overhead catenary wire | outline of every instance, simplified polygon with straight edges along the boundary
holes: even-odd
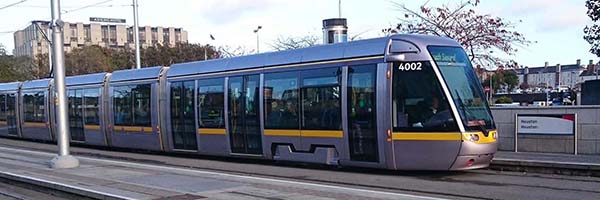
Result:
[[[92,7],[96,7],[97,6],[114,0],[105,0],[103,1],[98,2],[91,4],[87,5],[77,8],[71,10],[67,10],[63,11],[63,14],[67,14],[70,13],[84,9]]]
[[[132,5],[130,4],[110,4],[106,5],[98,5],[85,7],[88,8],[102,8],[121,7],[129,7]],[[35,5],[31,4],[33,5],[18,5],[15,7],[22,8],[34,8],[47,9],[50,7],[46,5]],[[76,9],[81,7],[73,6],[65,6],[62,8],[72,9]],[[65,10],[62,11],[65,12]]]
[[[28,0],[20,0],[20,1],[13,3],[0,7],[0,11],[1,10],[15,6],[22,3],[26,2]]]

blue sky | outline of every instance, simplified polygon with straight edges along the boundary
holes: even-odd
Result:
[[[321,20],[338,16],[338,0],[174,0],[170,1],[158,0],[140,0],[140,25],[184,27],[189,33],[189,41],[217,45],[242,46],[249,50],[256,48],[256,35],[251,31],[260,25],[264,28],[260,32],[261,52],[268,51],[270,43],[278,37],[299,36],[310,34],[321,36]],[[592,23],[586,15],[585,0],[506,0],[500,1],[482,0],[482,4],[475,9],[480,13],[486,13],[508,19],[516,23],[515,29],[524,34],[527,38],[537,42],[519,50],[517,54],[511,58],[526,66],[542,66],[546,60],[552,65],[559,63],[564,64],[574,63],[576,59],[581,59],[584,64],[590,59],[599,60],[596,56],[588,53],[589,46],[583,39],[582,28]],[[400,3],[416,9],[425,1],[405,0],[342,0],[342,16],[348,18],[349,32],[350,36],[357,35],[361,38],[381,37],[381,29],[394,25],[402,14],[393,4]],[[62,6],[66,12],[63,16],[63,21],[88,23],[88,17],[102,17],[125,18],[130,25],[133,21],[132,17],[131,0],[61,0]],[[28,0],[16,6],[0,10],[0,42],[10,51],[14,47],[12,31],[26,27],[31,20],[50,20],[49,0]],[[457,5],[459,0],[431,0],[428,5]],[[21,0],[0,0],[1,7]],[[77,9],[97,2],[106,2],[96,6],[83,9]],[[211,41],[208,34],[213,34],[217,40]]]

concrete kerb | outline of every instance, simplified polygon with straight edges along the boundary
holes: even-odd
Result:
[[[589,163],[567,162],[556,162],[532,160],[508,159],[496,158],[491,162],[490,168],[496,170],[519,171],[528,172],[543,173],[566,174],[584,175],[591,176],[600,177],[600,164]]]
[[[134,198],[126,197],[93,190],[71,185],[56,182],[19,174],[8,172],[0,172],[0,177],[6,179],[18,182],[20,182],[37,186],[69,193],[87,197],[95,199],[112,200],[129,200]]]

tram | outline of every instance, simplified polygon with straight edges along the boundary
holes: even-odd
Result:
[[[463,170],[487,167],[496,152],[498,136],[492,116],[478,79],[467,55],[457,41],[446,38],[432,36],[399,34],[386,37],[237,57],[175,64],[167,67],[161,66],[68,77],[66,81],[69,107],[70,142],[89,145],[222,156],[278,160],[400,170]],[[54,93],[52,79],[0,84],[0,136],[50,141],[55,141]]]

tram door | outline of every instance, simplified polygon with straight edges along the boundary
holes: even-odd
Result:
[[[17,122],[16,109],[17,105],[16,100],[16,94],[14,93],[10,93],[12,94],[7,94],[6,103],[7,118],[8,132],[9,135],[18,135],[17,128]]]
[[[68,111],[69,117],[69,127],[71,138],[71,140],[75,141],[79,141],[81,142],[85,141],[84,127],[83,108],[82,110],[83,104],[83,90],[79,89],[72,89],[68,91],[68,107],[69,107]]]
[[[376,72],[376,65],[369,65],[367,66],[350,66],[348,72],[347,96],[348,116],[348,135],[350,155],[351,160],[355,161],[372,162],[378,162],[378,147],[376,122],[376,98],[375,94]]]
[[[197,150],[198,147],[197,142],[195,124],[194,93],[195,81],[185,81],[183,82],[175,82],[171,84],[171,118],[172,134],[174,149],[183,150]]]
[[[249,75],[245,76],[233,77],[229,79],[228,98],[229,98],[228,107],[229,125],[228,132],[230,137],[231,153],[253,154],[262,154],[262,144],[260,131],[259,110],[259,75]]]

